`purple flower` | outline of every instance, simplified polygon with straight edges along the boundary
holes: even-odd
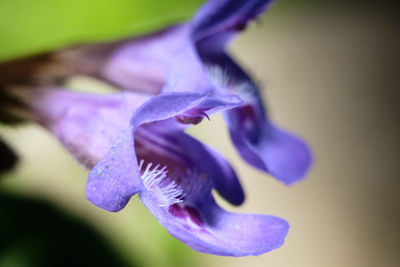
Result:
[[[305,176],[311,164],[311,153],[306,144],[298,137],[274,125],[266,113],[257,86],[251,79],[225,51],[226,44],[253,19],[263,12],[271,1],[265,0],[210,0],[199,10],[193,20],[189,23],[177,26],[157,34],[116,44],[112,49],[107,48],[108,56],[94,74],[127,90],[135,90],[155,94],[170,92],[206,92],[215,87],[218,95],[237,94],[243,101],[242,105],[224,112],[224,117],[229,129],[232,140],[242,158],[251,165],[274,176],[279,180],[287,184],[297,181]],[[197,117],[198,122],[204,116],[199,113]]]
[[[138,194],[142,202],[156,218],[172,235],[197,251],[219,255],[241,256],[261,254],[281,246],[288,231],[288,222],[273,216],[249,214],[238,214],[225,211],[217,205],[211,193],[213,187],[228,201],[236,205],[241,204],[244,198],[243,192],[236,175],[231,166],[216,152],[183,132],[186,126],[178,121],[194,114],[208,114],[240,105],[242,101],[235,96],[214,96],[213,92],[201,93],[184,92],[178,93],[166,93],[151,97],[143,94],[127,92],[106,95],[84,94],[59,90],[54,89],[14,89],[13,93],[27,105],[40,123],[50,129],[79,160],[91,169],[86,188],[87,198],[98,207],[111,211],[118,211],[124,207],[133,195]]]
[[[184,130],[192,124],[196,124],[215,112],[223,111],[232,139],[241,156],[250,164],[273,175],[288,184],[302,178],[309,167],[311,160],[309,149],[300,139],[274,126],[265,113],[257,87],[243,70],[225,53],[225,46],[232,37],[265,9],[269,1],[239,1],[211,0],[202,7],[192,21],[146,37],[104,45],[68,49],[55,54],[75,71],[95,76],[120,86],[127,91],[105,95],[86,94],[64,91],[59,88],[26,89],[16,88],[11,92],[34,114],[37,121],[52,131],[78,160],[91,170],[86,187],[87,199],[102,209],[115,212],[123,209],[133,195],[138,194],[142,202],[156,218],[172,235],[197,251],[219,255],[241,256],[261,254],[281,246],[289,228],[287,222],[274,216],[249,214],[238,214],[225,211],[217,205],[211,193],[213,188],[231,204],[240,205],[244,200],[244,194],[235,172],[226,160],[215,151],[186,134]]]
[[[239,103],[234,99],[228,101],[196,93],[166,93],[152,98],[137,110],[131,120],[131,126],[119,137],[110,150],[90,172],[86,190],[88,199],[98,206],[111,211],[118,211],[125,205],[132,195],[139,193],[140,199],[162,225],[174,236],[197,251],[221,255],[241,256],[248,255],[258,255],[281,246],[288,229],[287,223],[282,219],[265,215],[250,215],[230,213],[217,206],[211,194],[213,187],[232,204],[240,204],[243,200],[243,193],[236,176],[229,164],[214,151],[179,130],[181,126],[173,117],[194,110],[207,110],[211,113],[214,108],[228,108]]]

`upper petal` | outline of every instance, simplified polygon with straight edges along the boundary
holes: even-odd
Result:
[[[168,68],[168,73],[166,81],[162,91],[165,92],[194,92],[203,93],[214,90],[214,86],[208,76],[207,71],[196,50],[191,40],[187,37],[186,43],[178,53],[175,53]]]
[[[156,121],[160,121],[175,117],[175,116],[184,114],[191,110],[206,110],[209,115],[220,110],[228,109],[241,104],[241,100],[234,95],[220,96],[213,96],[212,92],[201,93],[183,92],[170,92],[168,93],[164,93],[153,97],[139,108],[132,117],[130,124],[136,127],[142,124]],[[176,128],[171,120],[169,123],[171,129]]]
[[[159,93],[164,85],[170,70],[170,66],[174,61],[177,54],[179,54],[183,46],[187,43],[188,29],[187,25],[183,24],[169,28],[165,30],[150,35],[121,42],[115,45],[107,57],[107,59],[103,64],[103,66],[98,74],[102,78],[113,83],[125,90],[132,90],[155,94]]]

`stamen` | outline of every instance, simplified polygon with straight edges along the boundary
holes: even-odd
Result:
[[[173,204],[182,202],[184,194],[182,188],[174,181],[168,178],[167,173],[168,173],[167,166],[160,168],[159,164],[152,168],[153,163],[148,163],[144,171],[143,170],[144,164],[144,160],[140,160],[139,165],[139,169],[142,174],[142,179],[145,186],[147,190],[151,191],[158,200],[159,206],[168,206]]]

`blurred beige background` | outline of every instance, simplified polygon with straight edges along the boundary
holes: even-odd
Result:
[[[190,133],[219,150],[230,160],[239,174],[248,198],[242,208],[233,208],[220,201],[228,210],[272,214],[285,218],[291,223],[291,229],[283,247],[259,257],[231,258],[199,254],[185,247],[170,237],[136,198],[122,213],[112,214],[96,209],[84,199],[84,184],[87,173],[64,150],[55,139],[41,129],[31,126],[14,129],[0,128],[0,134],[10,141],[23,157],[21,166],[2,180],[2,186],[8,190],[39,196],[56,203],[68,211],[92,222],[95,227],[103,232],[125,257],[136,257],[144,262],[151,260],[153,266],[168,266],[174,257],[182,258],[182,266],[254,266],[311,267],[396,266],[400,265],[399,194],[400,164],[399,160],[400,136],[398,103],[399,69],[398,33],[390,13],[382,7],[365,6],[345,7],[324,6],[299,9],[282,4],[272,8],[269,13],[236,40],[230,48],[231,52],[264,88],[263,94],[273,120],[282,126],[297,133],[308,141],[314,152],[315,161],[309,177],[289,188],[244,164],[233,149],[221,118],[217,116],[191,129]],[[84,86],[93,82],[80,78],[71,81],[72,86]]]
[[[235,164],[246,189],[247,201],[242,211],[270,213],[286,218],[291,223],[291,229],[285,244],[281,249],[257,258],[233,259],[208,257],[208,261],[224,266],[400,266],[399,198],[400,158],[398,154],[400,146],[399,96],[400,82],[398,29],[390,22],[391,17],[378,7],[364,8],[335,7],[329,6],[322,9],[286,10],[285,14],[272,12],[261,20],[261,25],[248,31],[235,42],[231,50],[265,87],[264,95],[274,120],[289,129],[293,130],[308,140],[314,152],[315,162],[312,170],[307,179],[288,188],[237,161],[236,156],[228,142],[221,144],[221,140],[225,140],[225,133],[212,137],[206,137],[206,125],[202,124],[197,135],[222,150]]]

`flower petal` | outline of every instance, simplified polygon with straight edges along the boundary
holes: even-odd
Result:
[[[167,79],[165,85],[162,90],[162,92],[178,91],[187,92],[194,92],[203,93],[213,91],[214,87],[211,80],[208,78],[207,70],[198,55],[194,45],[188,36],[186,42],[181,48],[178,53],[175,53],[168,70],[168,74]]]
[[[180,51],[182,46],[186,43],[189,28],[185,25],[179,25],[154,34],[122,42],[114,47],[98,76],[106,80],[115,84],[125,90],[135,90],[155,94],[160,92],[167,78],[171,62],[175,59],[175,55]]]
[[[88,200],[98,207],[106,210],[115,212],[121,210],[128,202],[132,196],[142,190],[143,186],[140,173],[137,164],[137,160],[134,148],[133,130],[130,126],[114,143],[111,148],[106,154],[95,166],[90,172],[86,186],[86,195]]]
[[[253,143],[241,132],[234,128],[230,128],[230,134],[235,145],[240,154],[247,162],[255,167],[267,172],[286,184],[290,184],[303,178],[306,174],[311,164],[312,160],[310,151],[304,141],[297,137],[285,131],[280,129],[265,120],[262,124],[262,129],[259,134],[260,138],[257,143]]]
[[[201,206],[193,207],[176,204],[167,208],[158,206],[147,193],[139,195],[144,204],[156,218],[167,230],[172,235],[193,249],[200,252],[225,256],[240,256],[259,255],[280,247],[283,243],[289,227],[286,221],[277,217],[267,215],[247,214],[240,214],[228,212],[217,206],[211,196],[207,199],[203,199]]]
[[[210,74],[218,83],[217,88],[224,93],[228,92],[238,94],[243,101],[242,105],[233,109],[226,111],[224,116],[230,131],[232,139],[241,156],[250,164],[262,170],[270,173],[284,183],[289,184],[301,179],[305,176],[311,165],[312,159],[310,150],[304,141],[297,137],[272,125],[264,109],[259,91],[256,85],[250,78],[228,55],[221,53],[222,54],[204,55],[203,58],[206,64],[210,66]]]
[[[145,123],[164,120],[177,116],[193,109],[200,110],[205,110],[210,114],[211,114],[220,110],[228,109],[241,104],[241,100],[234,95],[223,96],[213,96],[212,92],[202,93],[180,92],[170,92],[168,93],[164,93],[153,97],[141,106],[132,117],[131,124],[135,127]],[[171,127],[169,130],[174,128],[173,125],[173,121],[170,122]]]

